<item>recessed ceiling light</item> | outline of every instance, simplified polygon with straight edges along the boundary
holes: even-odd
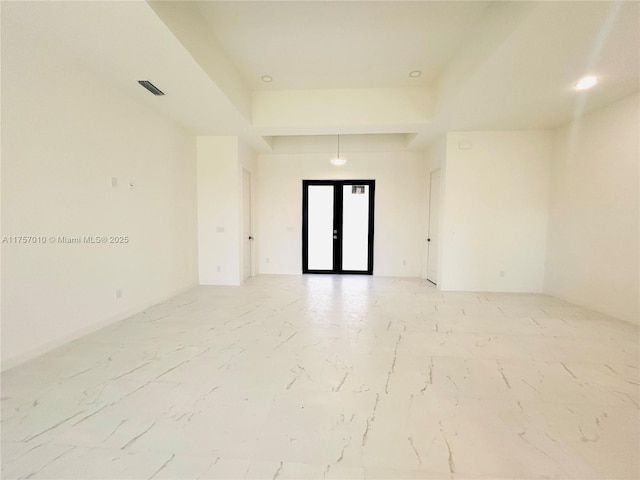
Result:
[[[409,73],[409,76],[412,78],[416,78],[421,76],[422,72],[419,70],[414,70]]]
[[[263,75],[261,78],[262,81],[266,83],[270,83],[274,80],[273,79],[271,76],[267,75]]]
[[[585,76],[580,79],[574,86],[576,90],[585,90],[591,88],[596,85],[598,81],[596,76]]]

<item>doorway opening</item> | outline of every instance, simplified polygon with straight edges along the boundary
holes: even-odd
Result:
[[[303,246],[302,257],[303,273],[350,274],[373,274],[374,209],[375,205],[375,180],[303,180]]]

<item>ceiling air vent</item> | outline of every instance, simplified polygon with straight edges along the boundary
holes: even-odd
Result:
[[[164,93],[149,81],[147,80],[140,80],[142,81],[138,81],[138,83],[148,90],[148,91],[157,96],[161,96],[165,95]]]

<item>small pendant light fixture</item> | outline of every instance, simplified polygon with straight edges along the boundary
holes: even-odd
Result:
[[[333,165],[338,166],[342,166],[346,164],[346,159],[340,157],[340,136],[338,133],[337,138],[337,155],[336,157],[331,159],[330,162]]]

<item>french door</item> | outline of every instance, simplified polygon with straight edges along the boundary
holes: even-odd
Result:
[[[375,180],[303,180],[303,246],[302,257],[303,273],[356,274],[373,274],[373,254],[375,190]]]

